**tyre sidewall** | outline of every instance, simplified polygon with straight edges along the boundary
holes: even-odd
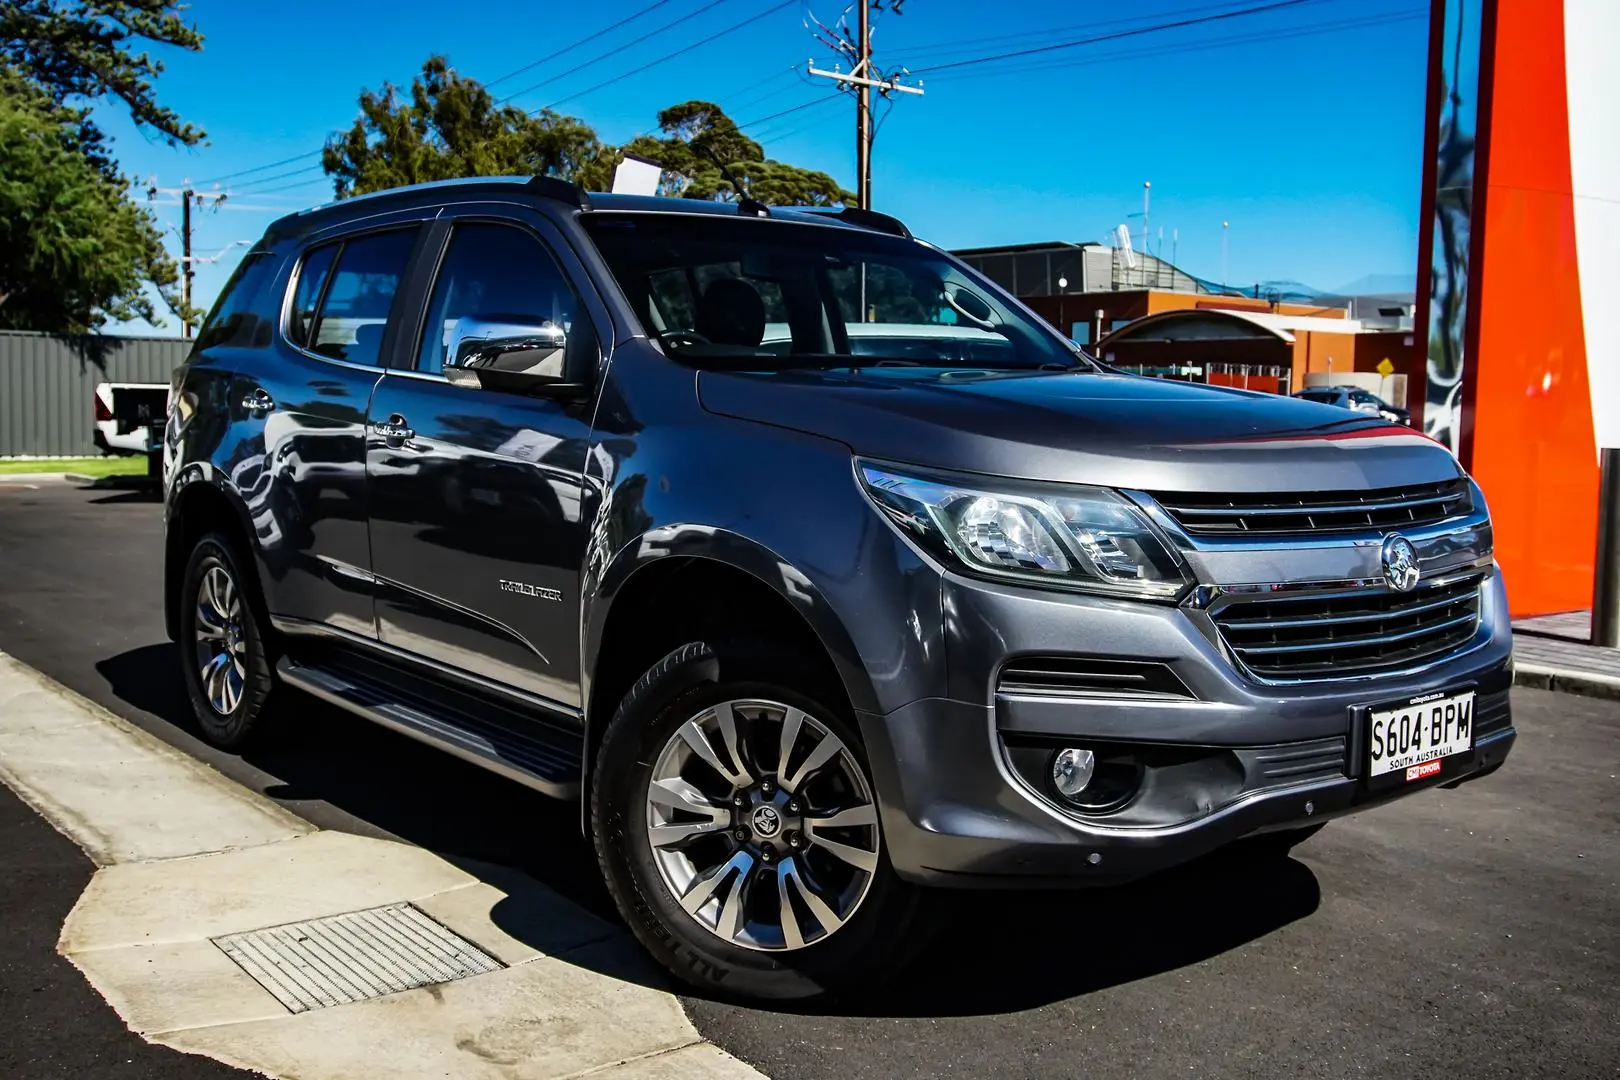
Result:
[[[679,726],[711,706],[730,699],[761,698],[804,710],[840,738],[872,780],[860,742],[845,718],[824,703],[769,681],[728,681],[724,676],[717,682],[702,682],[669,695],[650,694],[630,701],[602,747],[593,788],[594,831],[609,886],[637,937],[660,961],[690,983],[720,996],[784,999],[812,997],[872,976],[875,958],[888,955],[890,941],[901,934],[913,901],[913,890],[898,879],[880,842],[879,863],[868,892],[847,923],[822,941],[792,953],[757,951],[724,942],[684,912],[658,872],[645,823],[645,799],[654,763]]]
[[[271,687],[270,666],[259,616],[254,604],[254,594],[228,541],[217,533],[203,538],[192,551],[183,580],[179,611],[180,647],[184,680],[196,720],[207,742],[223,748],[234,748],[248,739],[262,712]],[[243,640],[246,650],[244,685],[240,700],[230,714],[223,715],[214,710],[202,681],[196,658],[196,616],[198,591],[204,575],[216,565],[228,572],[239,596],[243,611],[242,624]]]

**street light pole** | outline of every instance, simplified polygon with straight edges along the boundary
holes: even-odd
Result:
[[[1598,512],[1598,538],[1594,570],[1594,586],[1592,616],[1592,644],[1620,649],[1620,449],[1606,448],[1601,451],[1601,465]]]
[[[181,320],[183,340],[192,338],[191,315],[191,303],[193,276],[191,245],[192,239],[191,210],[194,192],[188,185],[181,193],[182,209],[182,262],[181,303],[182,309]]]

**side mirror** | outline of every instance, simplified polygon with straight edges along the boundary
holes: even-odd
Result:
[[[535,322],[531,317],[465,316],[457,320],[450,335],[443,374],[455,386],[515,392],[549,392],[561,394],[579,388],[566,380],[565,353],[568,342],[566,331],[551,322]]]

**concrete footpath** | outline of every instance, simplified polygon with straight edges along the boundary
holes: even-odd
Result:
[[[0,653],[0,779],[87,854],[98,868],[62,926],[57,947],[131,1028],[153,1043],[267,1074],[317,1080],[342,1077],[565,1078],[680,1080],[756,1078],[761,1074],[702,1039],[627,934],[520,874],[476,865],[457,865],[409,844],[320,830]]]
[[[1515,682],[1520,685],[1569,693],[1620,700],[1620,650],[1592,645],[1590,611],[1580,611],[1514,620]]]

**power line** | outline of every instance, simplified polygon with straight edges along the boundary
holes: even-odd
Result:
[[[710,44],[788,7],[798,0],[783,0],[771,7],[712,34],[703,40],[655,59],[617,76],[559,99],[541,108],[531,111],[531,115],[551,109],[559,105],[616,84],[697,49]]]
[[[219,183],[223,181],[264,171],[282,166],[310,157],[312,153],[306,152],[274,162],[204,180],[198,182],[201,187]]]
[[[326,183],[328,179],[324,176],[296,182],[278,187],[247,193],[252,197],[258,197]]]
[[[559,50],[523,67],[508,73],[485,85],[487,88],[584,45],[645,15],[670,1],[658,0],[636,13],[586,37],[575,41]],[[199,186],[207,186],[277,168],[320,155],[323,149],[303,153],[265,164],[224,174],[199,182]],[[509,97],[495,104],[505,103]]]
[[[1274,2],[1208,15],[1182,19],[1052,44],[946,63],[917,69],[911,73],[917,75],[991,63],[1025,56],[1048,53],[1098,43],[1250,16],[1320,2],[1324,0],[1274,0]]]
[[[1408,8],[1380,14],[1202,40],[1066,59],[1041,61],[988,71],[974,71],[950,73],[934,77],[933,83],[1002,77],[1008,75],[1052,71],[1084,66],[1088,67],[1124,61],[1215,50],[1248,44],[1263,43],[1392,24],[1429,17],[1426,8]]]
[[[572,74],[594,65],[676,27],[719,6],[729,0],[711,0],[706,5],[608,51],[497,100],[495,104],[500,105],[560,80]]]
[[[835,93],[823,96],[823,97],[746,122],[736,125],[740,129],[757,126],[778,118],[792,114],[839,99],[842,94]]]
[[[1220,3],[1212,3],[1136,16],[1049,27],[1015,33],[938,41],[898,49],[908,57],[943,52],[960,51],[968,47],[981,48],[987,45],[1016,42],[1031,39],[1049,39],[1055,35],[1072,32],[1090,32],[1109,27],[1147,22],[1157,19],[1204,13],[1229,7],[1231,0]]]
[[[655,0],[655,2],[627,17],[568,45],[557,51],[541,57],[527,64],[484,84],[486,89],[490,88],[543,64],[555,60],[559,57],[602,37],[640,18],[665,5],[670,0]]]
[[[823,123],[822,116],[815,116],[805,120],[791,122],[785,127],[778,127],[775,131],[753,133],[752,137],[761,142],[781,139]],[[842,94],[833,94],[790,110],[795,112],[842,101]],[[751,127],[764,121],[760,121],[738,127]]]
[[[248,181],[237,190],[248,190],[256,185],[272,183],[323,169],[323,165],[316,163],[297,169],[269,176]]]

